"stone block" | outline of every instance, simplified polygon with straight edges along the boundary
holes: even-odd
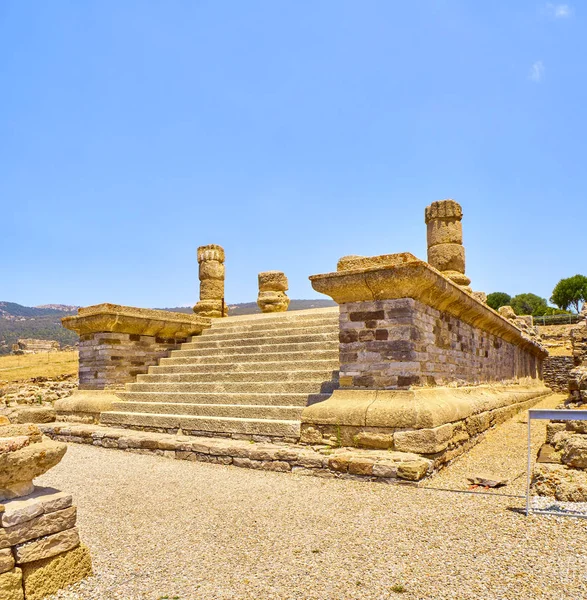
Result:
[[[453,435],[453,425],[449,423],[433,429],[420,429],[408,431],[394,432],[394,447],[396,451],[413,452],[419,454],[434,454],[446,450]]]
[[[28,521],[5,528],[0,528],[0,548],[5,548],[23,543],[33,539],[42,537],[72,528],[76,522],[76,508],[72,506],[71,507],[61,510],[40,515]]]
[[[24,595],[22,583],[22,572],[20,568],[13,568],[13,569],[4,573],[0,574],[0,600],[24,600]]]
[[[92,575],[92,565],[89,551],[83,544],[76,548],[46,559],[31,562],[23,565],[22,572],[24,589],[27,600],[41,600],[47,596],[54,594],[59,590],[64,588]]]
[[[0,501],[30,494],[35,490],[31,480],[41,475],[60,462],[67,449],[64,443],[47,440],[29,445],[16,451],[0,454]],[[1,429],[10,428],[10,426],[6,426]],[[22,425],[13,427],[27,427]]]
[[[574,468],[581,469],[587,469],[587,435],[571,435],[564,443],[561,458],[562,463]]]
[[[14,559],[11,548],[5,548],[0,550],[0,574],[4,573],[13,569],[15,565]]]
[[[17,565],[45,559],[67,551],[77,547],[80,543],[78,530],[76,527],[19,545],[14,548],[14,552]]]
[[[397,470],[397,475],[399,478],[411,481],[419,481],[426,475],[430,466],[430,462],[423,459],[415,459],[417,460],[407,461],[399,464]]]
[[[388,449],[393,447],[394,441],[393,434],[389,433],[378,433],[367,431],[361,431],[354,438],[357,446],[360,447],[376,449]]]

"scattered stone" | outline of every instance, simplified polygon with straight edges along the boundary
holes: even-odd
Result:
[[[508,479],[501,479],[493,476],[487,475],[477,475],[479,476],[468,477],[467,479],[471,485],[484,487],[495,488],[506,486],[508,483]]]

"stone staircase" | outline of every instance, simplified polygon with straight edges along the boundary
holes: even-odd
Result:
[[[114,404],[111,411],[102,413],[101,423],[114,426],[169,432],[180,430],[185,434],[242,437],[261,436],[295,441],[299,438],[301,413],[305,406],[326,399],[338,385],[338,307],[269,314],[251,315],[213,320],[212,327],[171,353],[145,375],[139,375],[136,383],[127,384],[126,391],[117,394],[122,400]]]

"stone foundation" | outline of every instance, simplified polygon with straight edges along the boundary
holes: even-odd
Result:
[[[542,362],[547,353],[532,335],[491,309],[484,303],[425,262],[407,253],[367,258],[349,257],[339,260],[338,272],[310,277],[314,289],[332,297],[340,306],[339,340],[340,358],[340,387],[327,400],[305,408],[302,415],[301,443],[322,443],[410,452],[426,457],[436,468],[461,453],[477,441],[482,432],[532,405],[550,391],[542,381]]]
[[[243,440],[207,437],[201,438],[178,435],[145,432],[94,425],[77,425],[65,423],[55,423],[42,426],[44,433],[54,439],[62,442],[88,444],[143,454],[151,454],[173,459],[205,462],[239,467],[325,477],[404,483],[416,482],[432,472],[434,462],[413,453],[366,450],[354,448],[332,448],[325,446],[307,447],[283,443],[253,443]]]
[[[120,401],[114,392],[123,390],[126,384],[134,382],[139,374],[146,374],[150,366],[158,365],[160,359],[167,356],[194,335],[198,335],[210,325],[210,320],[200,316],[157,310],[145,309],[109,304],[102,304],[79,309],[78,315],[62,318],[62,324],[80,335],[79,356],[79,390],[70,397],[55,403],[55,409],[61,419],[84,422],[98,422],[100,413],[111,409],[113,402]]]
[[[136,380],[137,375],[147,373],[150,366],[156,366],[161,358],[169,356],[170,352],[186,342],[187,338],[169,339],[145,335],[122,333],[98,332],[84,335],[80,338],[79,357],[79,390],[123,390],[126,383],[130,383]]]

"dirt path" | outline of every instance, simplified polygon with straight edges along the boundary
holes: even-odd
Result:
[[[524,411],[488,432],[483,440],[468,452],[424,483],[422,487],[433,488],[445,488],[457,490],[467,490],[471,487],[466,477],[488,474],[499,479],[506,479],[510,482],[507,486],[493,490],[487,490],[493,493],[512,494],[521,495],[525,494],[527,459],[527,412]],[[535,457],[538,450],[545,440],[546,421],[532,421],[532,456]],[[553,394],[546,397],[533,408],[554,408],[566,399],[565,394]]]

